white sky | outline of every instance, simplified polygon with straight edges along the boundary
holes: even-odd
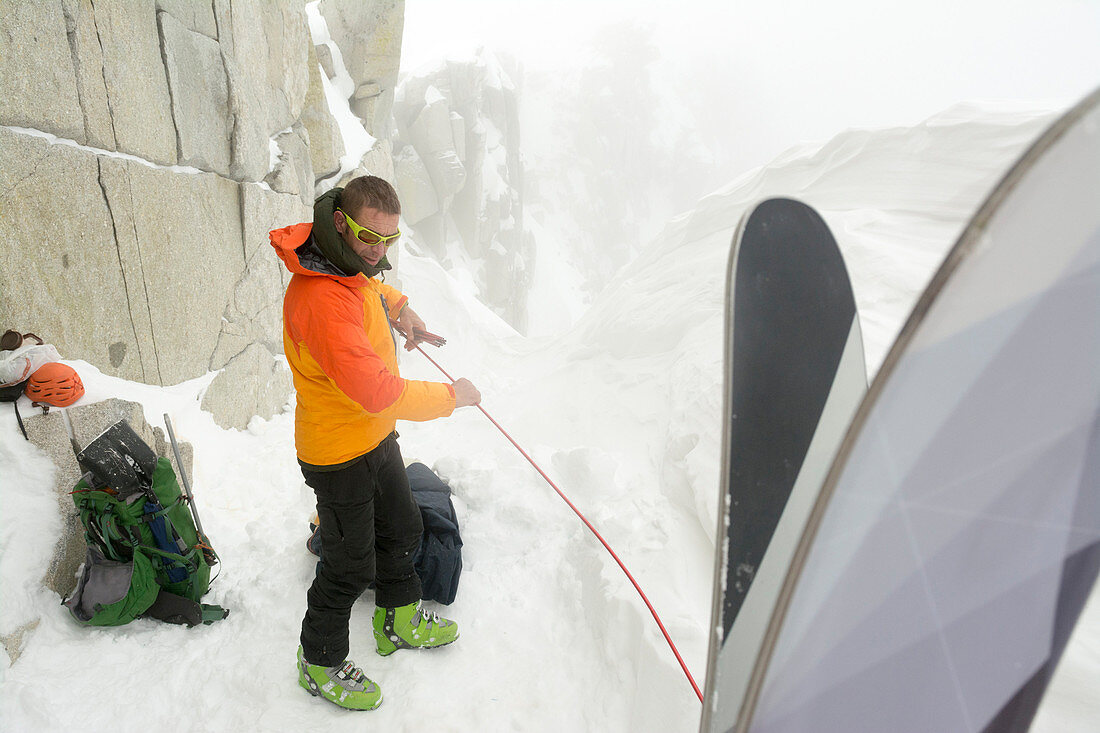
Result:
[[[1066,107],[1100,84],[1100,0],[923,0],[919,3],[882,0],[728,0],[631,0],[407,0],[402,66],[404,72],[447,54],[467,55],[480,45],[517,57],[529,72],[581,66],[587,58],[586,45],[602,26],[633,21],[651,30],[662,54],[660,70],[711,138],[728,130],[728,143],[736,151],[730,158],[741,169],[765,163],[786,148],[803,141],[827,139],[844,128],[914,124],[955,102],[974,100],[1015,100],[1033,106]]]

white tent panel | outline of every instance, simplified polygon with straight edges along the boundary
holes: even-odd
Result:
[[[1002,184],[965,233],[906,326],[862,408],[819,502],[818,525],[803,540],[805,553],[791,572],[740,721],[752,731],[963,730],[1016,730],[1022,723],[1012,711],[1030,694],[1039,694],[1068,634],[1100,564],[1100,132],[1100,92],[1047,133]]]

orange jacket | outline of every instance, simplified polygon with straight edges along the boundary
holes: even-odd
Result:
[[[283,347],[292,372],[296,391],[295,440],[299,461],[316,466],[339,466],[370,451],[394,430],[396,419],[423,421],[450,415],[456,405],[454,390],[449,384],[401,379],[398,369],[395,338],[388,323],[387,311],[395,320],[408,301],[397,289],[361,275],[343,276],[322,257],[311,239],[312,224],[305,223],[270,231],[270,242],[292,275],[283,303]]]

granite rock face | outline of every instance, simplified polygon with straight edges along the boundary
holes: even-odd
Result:
[[[122,378],[157,383],[157,372],[145,369],[154,364],[148,313],[141,310],[140,278],[127,280],[128,268],[119,267],[123,256],[128,266],[138,262],[130,253],[132,243],[124,236],[116,240],[116,227],[104,184],[121,161],[99,157],[89,152],[0,128],[0,225],[8,236],[8,244],[0,248],[0,271],[3,275],[3,286],[0,290],[0,325],[34,331],[56,346],[64,357],[85,359]],[[80,225],[75,231],[45,224],[56,219],[58,212],[80,212]],[[143,347],[151,350],[143,358]]]
[[[316,180],[326,178],[339,171],[341,159],[345,151],[344,142],[337,123],[327,106],[318,58],[322,50],[328,53],[327,46],[309,46],[310,55],[308,63],[310,76],[310,82],[301,118],[301,122],[308,132],[310,156]]]
[[[270,418],[285,406],[292,387],[291,373],[285,361],[277,359],[268,349],[257,343],[252,343],[241,353],[232,358],[214,379],[207,389],[201,406],[214,413],[216,422],[223,428],[245,429],[253,417]],[[207,406],[217,406],[217,411]]]
[[[191,30],[167,12],[160,12],[159,17],[164,59],[170,87],[173,117],[176,123],[179,163],[229,176],[232,151],[230,145],[233,123],[228,111],[229,105],[228,81],[219,44],[207,36]]]
[[[333,79],[336,73],[331,49],[326,45],[316,45],[315,49],[321,69],[328,79]]]
[[[446,208],[454,195],[461,190],[466,182],[466,170],[458,151],[460,147],[465,149],[464,140],[461,146],[454,137],[455,127],[452,123],[451,110],[447,101],[434,86],[428,86],[423,97],[423,106],[408,127],[407,133],[414,149],[422,160],[439,199]]]
[[[107,375],[165,387],[216,371],[200,403],[222,427],[244,429],[256,415],[267,418],[286,408],[293,386],[283,354],[281,300],[290,276],[269,245],[268,231],[312,219],[312,200],[340,172],[346,144],[326,97],[323,63],[331,80],[338,66],[329,47],[314,48],[303,0],[3,0],[0,12],[0,231],[0,327],[38,332],[67,359],[87,361]],[[399,57],[404,3],[399,0],[352,0],[329,4],[341,58],[353,72],[359,92],[351,101],[378,139],[352,174],[375,173],[393,180],[392,141],[386,137]],[[29,408],[22,410],[30,438],[50,456],[63,528],[42,584],[61,596],[71,593],[86,547],[69,493],[79,474],[59,411],[43,415]],[[82,446],[119,419],[126,419],[159,455],[170,455],[162,434],[146,424],[141,405],[110,400],[68,408]],[[13,662],[39,622],[30,618],[17,629],[6,629],[0,643]],[[184,461],[190,463],[190,447],[183,443]]]
[[[5,3],[0,16],[0,124],[32,128],[85,143],[84,122],[77,87],[77,77],[60,0],[25,1]]]
[[[446,242],[460,239],[471,258],[483,261],[485,267],[476,275],[480,298],[518,331],[525,330],[529,264],[534,255],[533,243],[525,232],[523,216],[523,167],[519,152],[519,124],[516,92],[506,72],[491,54],[484,53],[468,61],[449,61],[418,75],[407,77],[398,88],[394,109],[396,185],[403,202],[403,216],[446,268]]]
[[[135,155],[156,164],[173,165],[178,162],[176,132],[171,107],[166,70],[163,62],[154,0],[100,0],[93,4],[94,22],[102,50],[103,65],[102,70],[118,151]]]
[[[232,177],[238,180],[261,181],[269,170],[269,141],[272,136],[292,126],[302,113],[309,85],[309,32],[302,3],[291,0],[214,0],[221,49],[229,80],[229,110],[235,120],[232,135],[233,158]]]
[[[99,38],[91,0],[63,0],[65,22],[76,79],[78,96],[84,122],[83,135],[88,145],[105,150],[117,150],[117,145],[104,76],[103,50]]]
[[[154,327],[160,384],[174,384],[207,372],[221,324],[221,317],[233,294],[233,286],[245,264],[240,225],[240,185],[212,174],[180,176],[130,163],[128,184],[133,206],[127,214],[132,218],[143,270],[147,305]],[[157,206],[156,202],[166,194],[176,203],[169,207]]]
[[[211,2],[196,2],[192,0],[156,0],[157,10],[164,11],[188,29],[214,40],[218,40],[218,29],[213,7]]]
[[[356,87],[356,104],[352,108],[364,122],[367,132],[377,138],[387,137],[398,74],[404,19],[404,0],[379,0],[367,4],[359,0],[322,0],[319,7],[327,23],[331,37],[341,49],[346,68]]]
[[[305,204],[313,203],[314,176],[310,154],[310,140],[308,130],[301,123],[296,123],[291,128],[272,137],[273,150],[278,150],[274,166],[265,180],[275,192],[288,193],[300,196]]]
[[[290,276],[268,246],[267,231],[311,219],[318,178],[332,186],[345,148],[340,129],[329,109],[319,60],[302,0],[9,0],[0,17],[0,223],[9,244],[0,249],[0,327],[38,331],[68,359],[85,359],[109,375],[165,386],[231,367],[235,389],[211,389],[204,404],[221,424],[245,425],[249,414],[268,415],[285,405],[291,387],[274,366],[282,350],[280,301]],[[389,127],[390,107],[378,104],[393,94],[399,57],[404,4],[390,0],[322,3],[341,57],[358,81],[352,105],[369,104],[372,130]],[[393,180],[392,141],[381,136],[351,174],[375,173]]]
[[[282,324],[281,295],[289,281],[289,272],[274,255],[268,239],[268,231],[293,223],[311,221],[313,208],[305,206],[299,196],[275,193],[255,184],[242,185],[243,236],[247,257],[246,266],[233,288],[232,295],[222,315],[222,323],[210,364],[210,369],[220,370],[252,344],[262,345],[273,355],[282,354]],[[267,397],[257,405],[257,414],[270,415]],[[284,394],[270,396],[280,406],[287,399]],[[279,298],[272,298],[272,293],[279,293]],[[215,410],[215,420],[220,414]],[[239,411],[239,402],[234,409]]]

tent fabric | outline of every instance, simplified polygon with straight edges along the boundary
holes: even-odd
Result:
[[[1025,731],[1100,568],[1100,327],[1100,213],[1094,198],[1100,187],[1100,91],[1041,137],[979,212],[922,299],[875,382],[819,502],[820,521],[804,541],[809,552],[792,574],[784,605],[771,622],[775,640],[758,663],[755,686],[738,730]]]

